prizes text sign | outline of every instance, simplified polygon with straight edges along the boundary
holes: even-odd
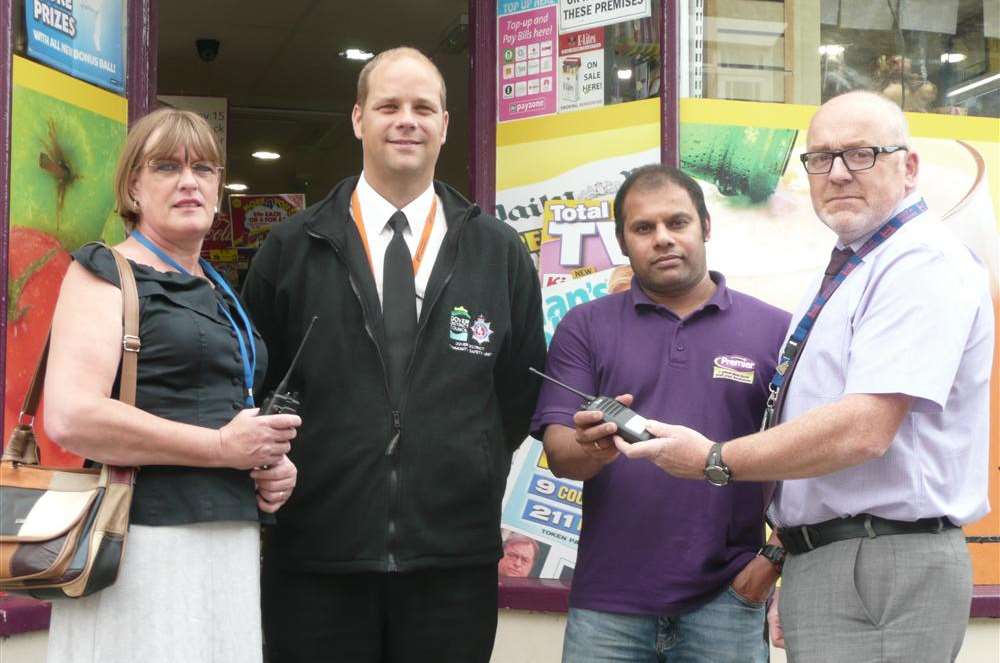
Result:
[[[73,76],[119,93],[123,92],[125,83],[123,37],[123,0],[25,0],[25,19],[28,55],[44,63]]]

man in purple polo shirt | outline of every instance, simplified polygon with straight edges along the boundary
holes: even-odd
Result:
[[[579,398],[556,386],[544,383],[532,424],[533,435],[543,439],[549,465],[556,475],[584,481],[583,527],[572,587],[563,661],[574,663],[593,661],[702,661],[742,663],[767,661],[763,605],[777,577],[777,570],[761,552],[765,510],[772,486],[748,483],[721,488],[670,478],[653,466],[620,457],[612,442],[613,424],[601,424],[599,412],[578,412]],[[699,184],[676,168],[652,164],[636,170],[622,184],[614,203],[618,241],[635,274],[630,289],[573,308],[560,323],[551,342],[547,373],[587,393],[626,394],[621,400],[647,417],[682,422],[710,436],[726,438],[758,430],[788,314],[753,298],[728,289],[722,274],[707,271],[705,245],[710,233],[710,220]]]
[[[651,422],[649,427],[659,438],[631,446],[615,440],[626,456],[648,459],[676,477],[707,478],[715,482],[781,480],[772,511],[787,551],[779,613],[790,662],[802,663],[872,662],[939,663],[957,658],[966,629],[972,593],[971,566],[961,527],[988,513],[989,373],[994,351],[994,314],[986,272],[964,245],[930,213],[917,191],[918,155],[911,144],[905,117],[896,104],[870,92],[852,92],[827,101],[812,118],[803,159],[816,215],[838,236],[835,253],[848,261],[831,261],[830,280],[817,277],[794,319],[812,320],[810,334],[799,342],[776,398],[776,426],[742,438]]]

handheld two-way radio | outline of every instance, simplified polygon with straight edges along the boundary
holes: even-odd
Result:
[[[288,383],[311,331],[318,317],[313,316],[287,372],[272,394],[261,404],[259,415],[288,414],[296,414],[300,405],[297,392],[287,391]]]
[[[565,384],[532,367],[528,367],[530,371],[579,396],[584,400],[579,409],[598,411],[602,413],[604,422],[610,422],[617,425],[617,434],[630,444],[651,439],[654,437],[646,430],[647,420],[629,408],[610,397],[589,395]]]

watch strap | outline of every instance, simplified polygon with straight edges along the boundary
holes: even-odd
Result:
[[[786,555],[786,551],[783,547],[774,545],[764,545],[758,552],[758,554],[764,557],[775,567],[776,571],[780,574],[782,571]]]

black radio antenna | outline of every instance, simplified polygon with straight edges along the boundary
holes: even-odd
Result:
[[[275,394],[280,394],[285,392],[292,373],[296,366],[307,339],[318,317],[314,315],[291,362],[287,372],[275,390]]]
[[[552,382],[589,401],[593,401],[596,397],[596,396],[586,394],[566,384],[539,371],[533,367],[529,367],[529,371],[530,371],[543,378]]]

